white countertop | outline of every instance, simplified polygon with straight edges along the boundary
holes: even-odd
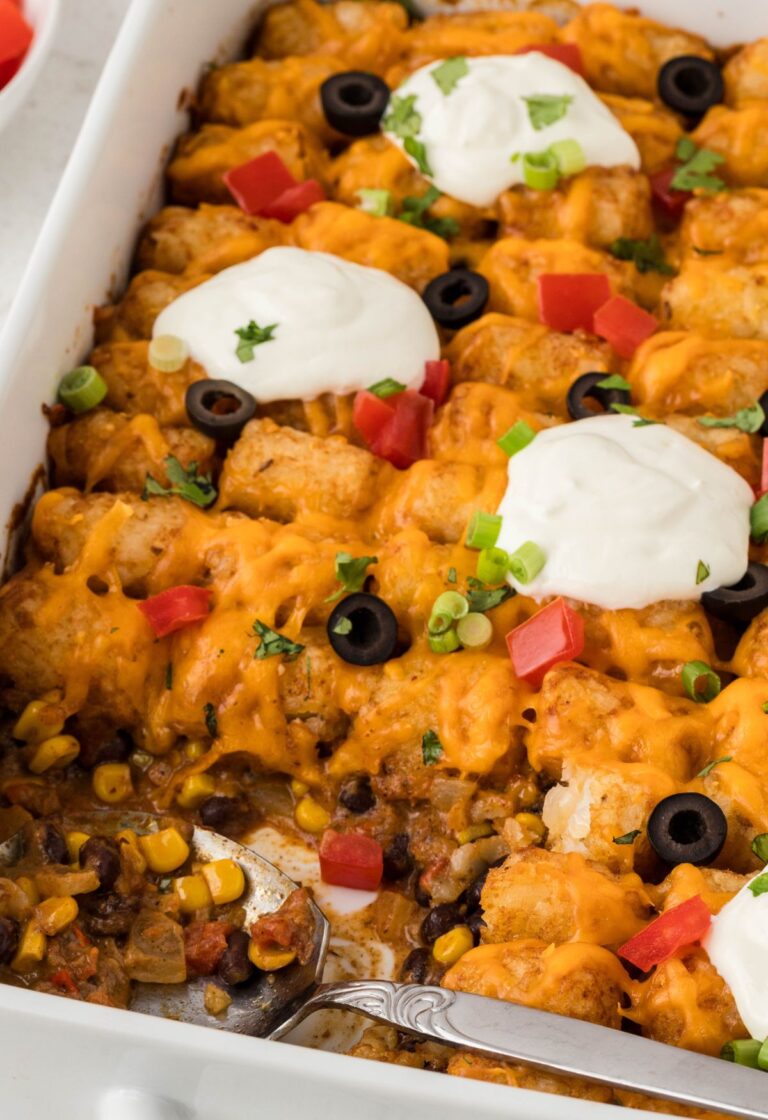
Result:
[[[129,0],[63,0],[62,12],[53,51],[27,101],[0,136],[0,329],[3,324],[28,258],[72,148],[96,83],[123,17],[129,5]]]

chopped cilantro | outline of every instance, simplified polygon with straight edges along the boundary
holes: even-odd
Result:
[[[236,348],[236,354],[242,364],[254,359],[254,350],[257,345],[273,340],[274,333],[277,328],[278,324],[272,324],[262,328],[252,319],[246,327],[237,329],[234,333],[239,337],[240,341]]]
[[[620,403],[612,403],[610,407],[612,411],[622,414],[637,416],[638,414],[637,409],[633,406]]]
[[[171,485],[167,488],[161,485],[151,474],[147,473],[144,489],[141,496],[143,501],[152,496],[178,496],[202,508],[206,508],[216,500],[217,492],[209,475],[198,475],[197,470],[197,462],[191,462],[186,470],[175,456],[170,455],[165,458],[166,474]]]
[[[567,95],[541,94],[523,98],[527,106],[530,121],[535,131],[540,131],[554,124],[565,116],[574,97]]]
[[[282,654],[286,655],[290,658],[297,656],[305,647],[280,634],[262,622],[258,619],[253,622],[253,631],[261,640],[254,653],[254,659],[263,659]]]
[[[751,843],[751,849],[754,854],[765,863],[768,863],[768,833],[764,833],[756,836]]]
[[[597,388],[609,390],[614,389],[625,391],[631,391],[632,387],[630,383],[625,378],[620,375],[613,374],[608,376],[596,384]]]
[[[761,705],[762,711],[766,714],[768,714],[768,700]]]
[[[448,96],[454,89],[460,79],[469,73],[469,68],[466,58],[457,56],[445,60],[431,72],[431,76],[444,95]]]
[[[654,271],[667,276],[675,275],[675,269],[666,261],[663,247],[657,234],[653,234],[648,240],[621,237],[613,241],[610,247],[611,254],[618,259],[633,262],[638,272],[643,273]]]
[[[723,255],[723,250],[710,250],[694,246],[693,245],[693,251],[697,254],[704,257],[714,256],[719,255]]]
[[[421,131],[422,117],[416,109],[417,95],[411,95],[403,98],[394,94],[390,100],[388,110],[382,121],[382,128],[386,131],[392,132],[401,139],[413,138]]]
[[[696,584],[697,586],[706,580],[710,574],[710,568],[704,561],[700,560],[698,562],[696,574]]]
[[[215,707],[212,703],[206,703],[203,708],[205,719],[206,727],[211,737],[218,738],[218,725]]]
[[[346,551],[336,553],[335,562],[335,574],[340,586],[337,591],[326,598],[325,602],[330,602],[336,599],[344,592],[356,592],[361,590],[366,578],[369,565],[378,562],[378,558],[374,556],[353,557]],[[344,633],[349,631],[340,631]]]
[[[407,136],[404,141],[404,150],[416,163],[420,171],[425,175],[432,176],[433,172],[428,161],[426,148],[423,143],[412,136]]]
[[[763,873],[751,881],[747,885],[752,894],[756,897],[764,893],[768,892],[768,873]]]
[[[749,434],[757,433],[765,422],[766,418],[765,413],[759,402],[755,402],[755,404],[739,410],[732,416],[723,418],[707,417],[698,417],[698,422],[701,426],[709,428],[734,428]]]
[[[348,635],[352,630],[352,621],[348,618],[341,618],[333,628],[333,632],[338,635]]]
[[[706,765],[696,776],[698,778],[704,778],[708,776],[715,767],[722,763],[728,762],[732,761],[732,756],[723,756]]]
[[[423,228],[443,238],[454,236],[459,232],[459,225],[457,221],[450,217],[439,218],[428,216],[426,212],[441,196],[441,192],[434,186],[430,186],[423,196],[406,196],[403,200],[403,207],[397,219],[419,228]]]
[[[368,387],[368,392],[384,399],[404,391],[406,386],[392,378],[387,378]]]
[[[496,607],[517,593],[508,585],[497,588],[488,588],[479,580],[471,576],[468,580],[468,589],[466,595],[470,612],[484,613]]]
[[[166,666],[165,677],[165,689],[170,691],[173,687],[173,666],[172,662],[168,662]]]
[[[622,835],[613,838],[613,843],[617,845],[631,845],[641,833],[641,829],[636,829]]]
[[[638,417],[633,423],[634,428],[657,425],[660,422],[641,417]]]
[[[451,567],[448,571],[447,576],[447,582],[452,583],[457,583],[457,572],[455,567]]]
[[[676,151],[677,158],[685,162],[677,169],[670,183],[671,188],[680,191],[691,191],[698,188],[710,191],[718,191],[724,189],[726,185],[722,179],[712,174],[715,168],[725,161],[725,157],[707,149],[699,149],[689,137],[683,137],[678,143]]]
[[[443,753],[443,746],[436,732],[430,729],[422,736],[422,756],[424,765],[434,765],[439,761]]]
[[[692,158],[696,153],[698,149],[694,141],[689,136],[682,136],[678,142],[676,148],[676,157],[681,161],[686,162]]]

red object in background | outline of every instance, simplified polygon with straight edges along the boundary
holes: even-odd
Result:
[[[315,203],[325,200],[325,193],[320,183],[313,179],[308,179],[284,191],[276,198],[261,208],[259,212],[261,216],[289,223]]]
[[[449,360],[431,360],[425,362],[425,379],[420,390],[421,394],[431,399],[436,406],[442,405],[448,394],[451,380],[451,366]]]
[[[515,675],[535,688],[540,686],[546,673],[557,663],[576,658],[584,649],[584,623],[582,617],[565,603],[562,598],[558,598],[506,635],[506,640]]]
[[[263,208],[284,192],[296,186],[297,182],[279,155],[272,150],[224,173],[223,179],[227,187],[242,210],[249,215],[259,215]]]
[[[768,491],[768,439],[764,438],[762,445],[762,465],[760,487],[756,496],[759,498]]]
[[[550,43],[548,44],[536,44],[522,48],[514,53],[523,54],[537,51],[552,59],[561,63],[568,67],[583,78],[585,74],[581,50],[577,44],[565,43]]]
[[[67,992],[71,995],[79,997],[79,991],[70,972],[63,968],[53,973],[50,977],[50,981],[60,989]]]
[[[580,329],[592,332],[595,312],[611,298],[610,279],[604,274],[543,274],[538,277],[538,294],[539,316],[542,322],[556,331],[570,332]]]
[[[370,837],[360,833],[352,833],[342,834],[329,829],[324,832],[319,848],[319,860],[322,880],[329,884],[361,890],[375,891],[379,887],[383,873],[383,853],[381,845]]]
[[[670,958],[680,949],[700,941],[711,925],[711,913],[700,896],[696,895],[662,914],[618,949],[617,954],[644,972]]]
[[[650,176],[650,181],[653,203],[658,212],[675,225],[681,218],[686,204],[693,196],[692,192],[675,190],[671,186],[671,182],[679,168],[675,166],[658,172]]]
[[[353,407],[353,423],[373,452],[391,463],[398,469],[405,469],[427,455],[427,434],[432,422],[434,410],[434,400],[413,390],[406,390],[383,400],[368,391],[357,392]]]
[[[33,39],[33,29],[22,15],[19,4],[10,0],[0,0],[0,90],[9,83],[19,69]]]
[[[212,590],[190,585],[181,585],[169,589],[139,603],[138,608],[144,614],[157,637],[161,638],[181,629],[189,624],[200,621],[208,616]]]
[[[356,394],[353,405],[353,424],[369,446],[376,440],[384,426],[390,422],[394,416],[394,405],[390,402],[392,398],[383,399],[365,389]]]
[[[639,346],[657,330],[659,324],[655,317],[624,297],[617,295],[608,300],[594,315],[594,333],[606,340],[621,357],[628,359],[632,357]]]

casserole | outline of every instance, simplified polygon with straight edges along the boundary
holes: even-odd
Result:
[[[78,320],[81,327],[80,343],[86,343],[85,332],[88,328],[90,305],[101,301],[106,276],[103,263],[100,270],[87,280],[88,287],[79,287],[77,282],[43,290],[36,288],[33,294],[22,294],[20,306],[9,325],[7,335],[9,354],[16,355],[10,366],[17,371],[15,386],[12,377],[6,389],[6,410],[10,416],[12,403],[19,431],[19,406],[27,395],[20,392],[20,386],[28,367],[28,356],[34,346],[34,368],[47,370],[62,369],[76,362],[85,347],[69,336],[69,324]],[[120,245],[120,255],[115,255],[113,262],[124,266],[132,225],[126,215],[142,208],[144,187],[129,169],[133,159],[121,164],[118,187],[118,177],[107,182],[102,168],[94,163],[82,167],[80,182],[77,182],[77,165],[70,172],[54,211],[52,222],[42,236],[45,249],[49,252],[54,248],[69,260],[77,262],[77,277],[88,275],[88,269],[83,267],[83,252],[89,252],[87,245],[103,244],[100,233],[110,233],[109,243],[117,248],[113,227],[125,233],[125,243]],[[145,123],[150,109],[156,115],[161,104],[171,104],[166,83],[173,84],[167,74],[174,67],[163,64],[161,90],[143,94],[138,78],[129,86],[113,86],[111,97],[104,100],[91,117],[86,133],[93,137],[92,143],[107,143],[107,134],[119,137],[119,155],[124,157],[138,146],[140,130],[142,146],[148,147]],[[167,61],[161,47],[167,43],[175,10],[172,6],[164,13],[153,13],[140,4],[133,12],[116,56],[127,67],[132,60],[140,35],[149,53],[155,51]],[[73,192],[79,187],[83,187],[94,208],[87,208],[89,225],[85,247],[76,240],[72,209]],[[25,427],[25,440],[10,441],[3,451],[8,468],[15,459],[15,471],[19,470],[19,460],[26,453],[28,466],[34,467],[36,455]],[[203,36],[202,27],[205,22],[201,14],[200,23],[195,22],[191,28],[184,23],[182,33],[184,44],[189,47],[191,57],[200,58],[200,53],[193,56],[192,47],[203,50],[202,41],[210,42],[210,36]],[[43,436],[42,427],[35,417],[36,405],[31,403],[26,414],[23,407],[20,413],[32,422],[31,429],[37,427],[41,440]],[[370,1085],[376,1076],[386,1077],[388,1084],[394,1084],[392,1071],[369,1071],[367,1075]],[[478,1111],[478,1101],[485,1100],[486,1087],[478,1087],[472,1093],[474,1111]],[[162,121],[164,111],[168,126],[178,123],[171,110],[161,109],[154,122]],[[555,1109],[552,1114],[562,1115],[566,1107],[563,1101],[554,1101],[540,1106]],[[514,1105],[511,1098],[499,1104],[509,1116]],[[398,1111],[406,1117],[412,1104],[403,1102]],[[243,15],[241,6],[233,5],[233,20]],[[139,1029],[149,1035],[156,1029],[142,1023]],[[2,471],[4,482],[11,477],[10,468]],[[9,492],[14,499],[20,497],[17,487],[14,494],[9,486]],[[307,1070],[311,1072],[314,1058],[306,1062]],[[163,1023],[156,1028],[179,1029]],[[23,318],[25,299],[27,304],[27,319]],[[11,996],[7,1007],[16,1007]],[[138,111],[143,107],[147,109],[147,117]],[[228,1041],[224,1037],[216,1045],[223,1045]],[[220,17],[224,6],[220,6],[216,16]],[[177,86],[180,74],[173,74]],[[533,1115],[532,1104],[526,1114]],[[419,1110],[420,1115],[425,1115],[423,1105]],[[202,1108],[199,1097],[194,1103]],[[50,1015],[64,1015],[57,1010]],[[573,1105],[574,1110],[587,1106]],[[452,1088],[451,1097],[458,1099]],[[93,256],[102,256],[93,249]],[[446,1115],[442,1107],[439,1114]],[[142,106],[142,97],[147,98]]]

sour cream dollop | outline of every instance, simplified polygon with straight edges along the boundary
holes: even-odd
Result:
[[[470,205],[489,206],[501,192],[524,181],[521,157],[512,162],[512,156],[542,152],[556,141],[575,140],[581,145],[587,165],[640,167],[640,154],[633,139],[583,79],[566,66],[536,51],[516,56],[492,56],[466,59],[467,70],[446,94],[432,75],[445,63],[441,60],[414,71],[396,90],[384,119],[386,136],[405,150],[405,139],[387,126],[394,100],[415,96],[414,108],[422,120],[414,138],[424,145],[432,179],[440,190]],[[525,99],[544,95],[570,98],[562,118],[537,130],[532,121],[532,111]]]
[[[247,390],[260,402],[290,399],[313,400],[324,393],[349,394],[391,377],[409,388],[419,389],[424,379],[424,362],[441,356],[435,323],[418,294],[387,272],[353,263],[330,254],[277,246],[244,263],[228,268],[178,298],[162,311],[155,322],[153,335],[176,335],[186,343],[192,357],[204,367],[210,377],[227,379]],[[271,338],[253,347],[253,359],[242,362],[237,354],[239,331],[253,321],[261,328],[276,325]]]
[[[547,429],[509,460],[507,489],[498,510],[503,519],[497,546],[512,553],[529,540],[541,547],[547,560],[537,577],[524,586],[509,577],[512,586],[537,600],[560,594],[608,609],[640,608],[661,600],[697,600],[703,592],[736,583],[743,576],[748,564],[749,514],[755,495],[741,476],[691,440],[663,424],[636,426],[636,419],[628,415],[605,415]],[[698,584],[700,561],[708,567],[709,575]]]
[[[741,1018],[752,1036],[761,1040],[768,1036],[768,972],[765,961],[766,945],[768,941],[768,894],[753,895],[747,885],[713,917],[711,929],[703,943],[712,963],[731,990]]]

